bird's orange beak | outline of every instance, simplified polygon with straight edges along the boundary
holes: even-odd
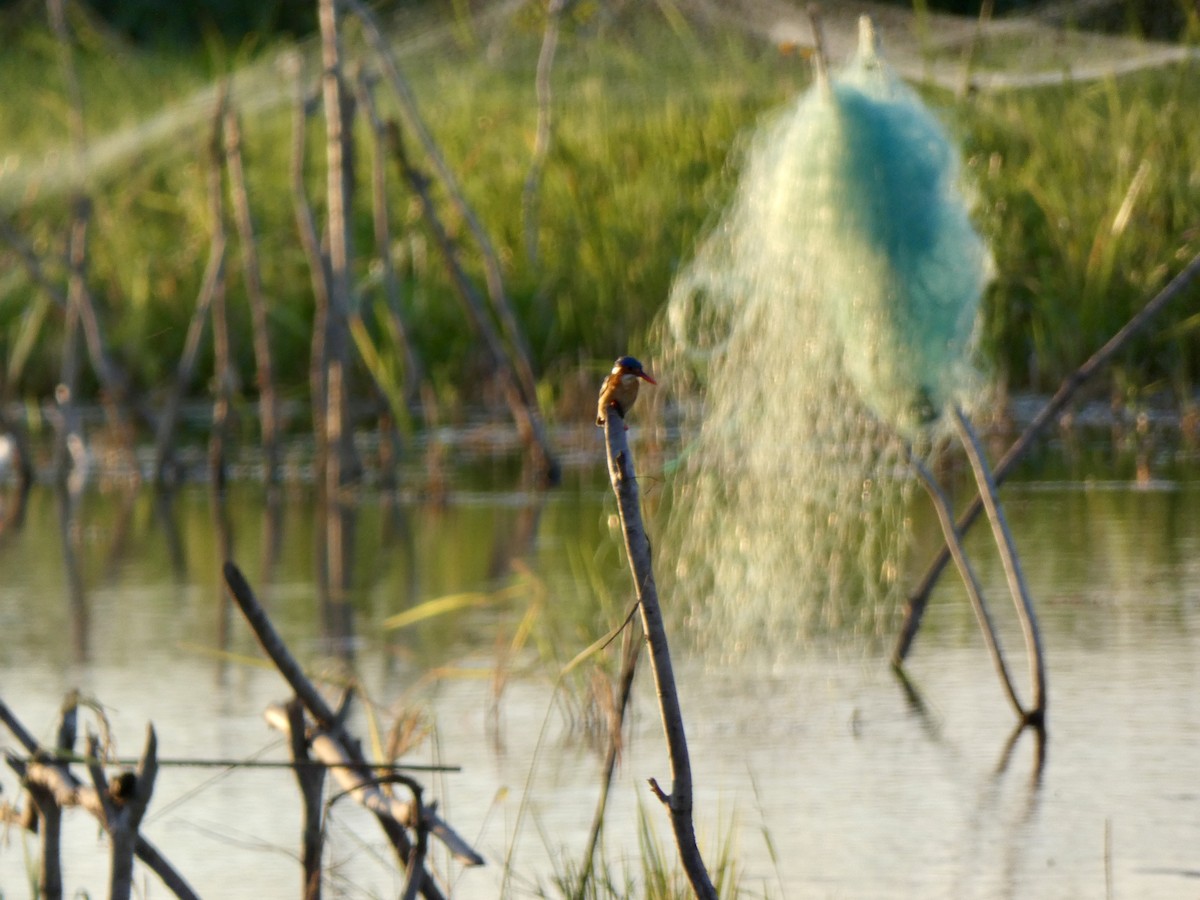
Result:
[[[650,383],[657,385],[657,381],[647,373],[645,371],[637,372],[637,376]]]

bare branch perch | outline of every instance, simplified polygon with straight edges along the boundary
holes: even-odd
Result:
[[[668,808],[682,862],[697,897],[707,900],[718,897],[696,843],[692,815],[692,777],[682,714],[675,683],[669,649],[652,567],[650,544],[642,521],[638,487],[627,439],[625,424],[621,416],[611,415],[605,418],[604,430],[610,479],[617,500],[624,537],[650,655],[669,754],[672,776],[672,787],[669,794],[664,793],[652,779],[652,789]]]

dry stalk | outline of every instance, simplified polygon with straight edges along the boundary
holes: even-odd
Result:
[[[210,303],[212,325],[215,381],[211,432],[209,446],[210,483],[216,491],[222,489],[226,482],[227,458],[227,445],[230,435],[231,402],[234,386],[226,301],[226,285],[223,265],[217,271]],[[224,247],[227,241],[222,187],[224,159],[221,149],[222,122],[227,103],[227,85],[221,90],[212,118],[208,150],[207,190],[213,231],[213,245]]]
[[[258,393],[261,436],[263,445],[265,478],[269,484],[277,481],[279,457],[279,423],[268,322],[267,300],[263,289],[256,237],[245,176],[240,123],[235,110],[227,106],[224,118],[225,163],[229,178],[229,189],[235,224],[239,237],[246,290],[250,308]]]

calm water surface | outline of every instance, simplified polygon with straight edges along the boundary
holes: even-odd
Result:
[[[676,646],[676,664],[693,757],[697,825],[711,861],[716,845],[729,848],[740,867],[743,895],[779,897],[1195,897],[1200,895],[1200,479],[1195,464],[1140,486],[1105,464],[1069,475],[1033,464],[1005,492],[1006,505],[1040,611],[1048,657],[1049,737],[1039,778],[1032,734],[1009,745],[1011,716],[955,578],[943,579],[909,665],[921,702],[914,704],[887,668],[888,641],[848,636],[720,665]],[[630,589],[609,521],[614,505],[599,470],[576,469],[563,489],[541,497],[513,490],[510,469],[462,472],[445,506],[364,495],[354,524],[353,585],[345,604],[320,604],[313,587],[315,505],[305,490],[284,493],[271,513],[261,490],[238,488],[229,496],[230,547],[289,643],[313,673],[358,675],[385,730],[400,712],[421,710],[429,736],[405,759],[460,765],[463,771],[424,779],[443,812],[488,857],[487,867],[464,871],[436,857],[457,898],[556,895],[551,878],[580,858],[597,796],[599,757],[588,728],[587,677],[556,690],[557,669],[620,618]],[[74,591],[65,569],[59,505],[49,490],[34,491],[24,528],[0,544],[0,695],[41,739],[51,741],[62,696],[76,686],[105,705],[122,756],[139,754],[147,721],[155,723],[162,757],[286,759],[286,748],[261,719],[264,706],[288,697],[283,681],[265,666],[241,618],[220,599],[217,575],[222,554],[208,494],[195,487],[158,506],[150,495],[86,494],[71,528],[83,580]],[[300,803],[292,776],[285,771],[168,768],[161,771],[144,831],[204,897],[296,896]],[[637,877],[639,815],[644,812],[673,860],[665,813],[645,788],[647,777],[670,780],[648,671],[640,673],[627,750],[610,806],[604,851],[611,872]],[[335,896],[393,896],[400,886],[374,821],[342,801],[331,812],[330,893]],[[75,814],[66,832],[68,890],[103,893],[107,861],[95,824]],[[0,895],[27,897],[33,842],[11,827],[0,845]],[[463,609],[401,630],[384,629],[387,618],[429,599],[478,591]],[[971,538],[993,604],[1006,598],[982,531]],[[1005,636],[1020,688],[1026,688],[1019,635],[1009,622]],[[5,768],[0,799],[16,800],[18,784]],[[360,707],[355,728],[368,736],[371,716]],[[167,894],[146,875],[150,897]],[[919,509],[917,535],[930,533]]]

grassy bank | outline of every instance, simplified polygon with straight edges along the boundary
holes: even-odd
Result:
[[[494,243],[550,403],[580,365],[599,371],[619,352],[642,347],[676,269],[729,194],[740,135],[808,84],[807,62],[754,38],[643,10],[614,18],[583,4],[564,28],[552,77],[554,128],[540,190],[533,262],[522,198],[538,124],[534,78],[544,21],[532,10],[486,24],[413,22],[395,34],[404,46],[400,57],[433,131]],[[1050,388],[1112,333],[1200,247],[1200,133],[1186,123],[1200,101],[1200,66],[1194,63],[1088,84],[958,98],[929,94],[963,142],[968,172],[979,193],[978,223],[992,241],[1000,275],[985,304],[982,352],[1013,390]],[[284,47],[221,48],[188,57],[125,47],[96,27],[74,22],[90,146],[117,134],[128,139],[94,175],[89,276],[115,357],[142,389],[162,385],[177,364],[214,230],[206,196],[206,99],[196,94],[234,71],[233,103],[242,107],[248,177],[280,381],[287,396],[305,396],[312,309],[309,274],[296,235],[288,185],[291,87],[272,61]],[[56,44],[40,22],[26,19],[0,65],[7,98],[0,110],[0,136],[7,157],[0,189],[4,215],[60,283],[69,209],[67,104]],[[395,260],[404,281],[404,305],[429,374],[443,399],[477,400],[477,346],[417,208],[389,167]],[[58,377],[62,318],[5,242],[0,244],[0,340],[12,396],[49,396]],[[1190,392],[1200,371],[1200,324],[1194,292],[1129,349],[1116,378],[1131,391],[1167,386]],[[355,227],[364,319],[385,356],[396,356],[379,316],[383,303],[371,258],[368,132],[359,122],[359,197]],[[253,384],[253,356],[238,246],[227,265],[236,354],[244,383]],[[319,213],[323,195],[321,127],[315,118],[309,126],[308,183]],[[447,220],[475,277],[481,270],[458,217]],[[345,35],[350,53],[367,58],[353,27]],[[39,171],[38,162],[49,152],[61,161]]]

